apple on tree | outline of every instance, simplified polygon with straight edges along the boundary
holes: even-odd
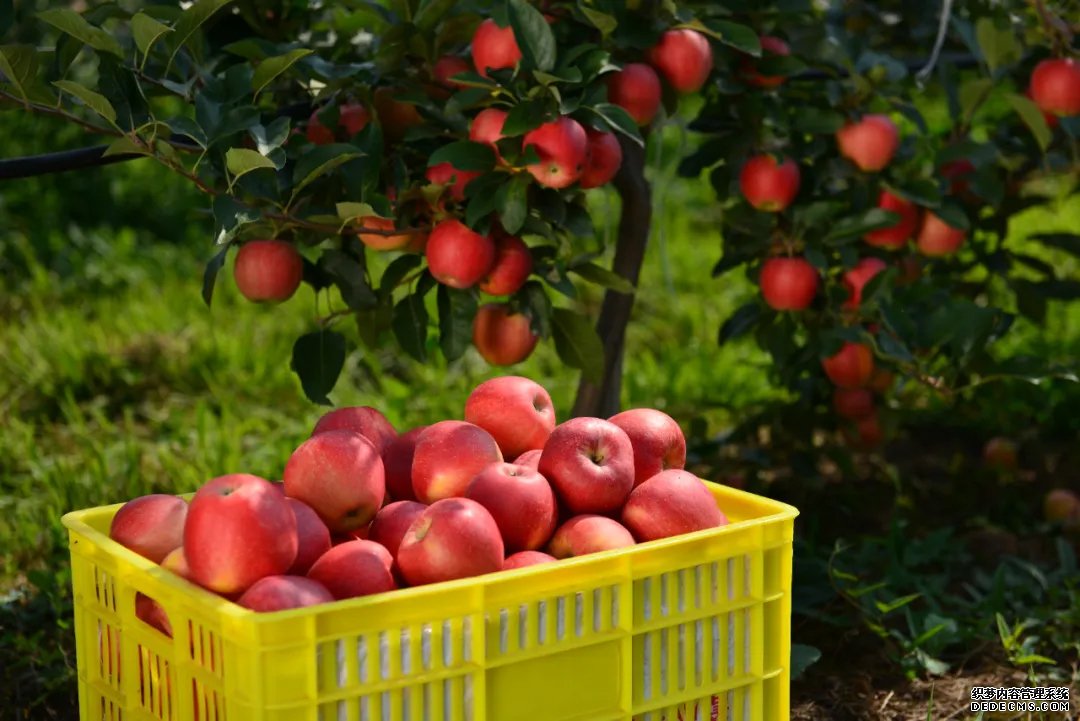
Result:
[[[804,258],[774,257],[765,261],[761,269],[760,284],[762,295],[768,305],[776,310],[784,311],[803,310],[811,305],[817,293],[819,281],[818,271]]]
[[[238,252],[234,266],[234,277],[237,287],[243,296],[250,301],[262,303],[275,303],[287,300],[296,292],[303,278],[303,258],[293,245],[280,240],[252,240],[243,244]]]

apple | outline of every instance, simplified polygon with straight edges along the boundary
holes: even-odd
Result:
[[[234,280],[241,294],[249,301],[272,303],[282,302],[292,297],[301,283],[303,275],[303,258],[291,244],[277,240],[253,240],[245,243],[239,248],[234,266]]]
[[[301,576],[289,575],[277,575],[262,578],[250,587],[236,602],[241,606],[257,612],[273,612],[306,607],[333,602],[334,598],[324,586],[316,581]]]
[[[866,243],[872,246],[888,249],[896,249],[903,248],[918,226],[920,214],[918,206],[886,190],[882,190],[879,196],[878,207],[884,210],[896,213],[900,216],[896,223],[888,227],[867,232],[863,237]]]
[[[440,283],[458,289],[464,289],[472,287],[489,273],[495,261],[495,244],[489,236],[479,234],[458,220],[450,218],[439,222],[430,234],[425,252],[430,272]]]
[[[580,417],[569,420],[555,427],[545,445],[539,464],[539,472],[551,483],[564,507],[575,514],[614,513],[623,505],[633,487],[635,474],[633,445],[627,433],[613,423],[599,418]]]
[[[662,91],[659,76],[651,66],[641,63],[628,63],[619,71],[611,73],[607,76],[607,94],[609,102],[621,107],[641,126],[650,124],[661,107]]]
[[[470,71],[473,69],[469,62],[463,58],[451,55],[446,55],[438,59],[433,67],[433,74],[437,82],[445,88],[452,90],[463,86],[461,81],[452,79],[456,76]]]
[[[488,273],[478,286],[481,291],[490,295],[510,295],[517,292],[525,283],[533,268],[533,258],[527,245],[517,236],[501,235],[495,241],[495,259]]]
[[[630,531],[617,521],[605,516],[585,514],[573,517],[561,525],[555,532],[549,545],[549,553],[557,559],[562,559],[634,546],[636,541]]]
[[[686,452],[686,443],[684,435],[677,422],[664,412],[649,408],[639,408],[620,412],[607,420],[622,429],[630,439],[633,451],[635,472],[634,483],[635,487],[664,470],[671,469],[681,469],[685,466]]]
[[[447,420],[435,423],[419,434],[416,444],[412,469],[412,482],[415,495],[420,502],[430,504],[445,498],[462,496],[471,480],[490,463],[503,461],[503,457],[495,440],[485,429],[464,421]]]
[[[423,513],[427,506],[415,501],[403,500],[394,502],[384,507],[377,513],[368,530],[368,538],[384,547],[392,556],[396,556],[402,539],[413,522]]]
[[[964,159],[960,159],[946,162],[940,167],[939,172],[942,178],[950,180],[949,191],[952,195],[962,196],[968,193],[970,187],[968,182],[965,178],[976,170],[975,166],[970,160]]]
[[[416,443],[419,436],[428,426],[420,426],[400,435],[385,448],[382,454],[387,494],[389,498],[396,500],[416,500],[415,494],[412,487],[412,467]]]
[[[170,638],[174,637],[173,632],[168,614],[158,602],[142,593],[138,592],[135,599],[135,613],[136,617]]]
[[[1062,117],[1080,114],[1080,64],[1073,58],[1055,58],[1044,60],[1037,64],[1031,76],[1029,93],[1032,99],[1042,112]]]
[[[416,586],[476,576],[501,570],[504,558],[504,545],[497,524],[488,511],[478,503],[466,498],[447,498],[432,504],[410,527],[401,542],[396,559],[400,572],[409,585]]]
[[[365,216],[359,220],[360,229],[357,235],[364,245],[374,250],[400,250],[406,248],[413,240],[417,232],[406,232],[389,234],[381,232],[369,232],[373,231],[392,231],[396,229],[395,219],[376,216]]]
[[[785,80],[785,76],[765,76],[757,72],[754,61],[749,58],[745,58],[742,64],[742,72],[747,83],[760,88],[774,88],[780,86]],[[774,36],[762,35],[759,39],[762,50],[762,57],[777,56],[790,56],[790,48],[785,41]]]
[[[471,141],[490,145],[494,149],[497,159],[501,161],[501,155],[495,144],[504,137],[502,131],[508,112],[495,108],[488,108],[479,112],[471,122],[469,130],[469,137]]]
[[[298,540],[298,552],[295,560],[288,570],[288,575],[305,575],[315,561],[331,548],[331,538],[329,530],[314,510],[306,504],[294,498],[285,499],[295,516]]]
[[[575,120],[567,116],[563,116],[556,120],[548,122],[525,134],[523,141],[523,149],[533,148],[539,157],[540,161],[527,166],[527,170],[542,186],[556,189],[568,187],[579,179],[584,170],[589,148],[588,137],[583,127]]]
[[[883,368],[875,367],[874,371],[869,382],[868,387],[875,392],[882,395],[888,392],[892,387],[894,380],[894,374]]]
[[[917,239],[916,244],[920,253],[929,257],[940,257],[954,254],[964,244],[966,237],[965,231],[952,227],[937,215],[927,209]]]
[[[885,438],[876,411],[867,415],[855,420],[853,429],[846,429],[844,434],[847,441],[851,446],[866,450],[874,448],[880,445]]]
[[[343,105],[339,109],[339,125],[345,128],[347,137],[351,138],[362,130],[367,125],[370,120],[370,114],[366,107],[362,105],[354,103],[348,103]]]
[[[558,559],[546,553],[535,551],[521,551],[508,556],[505,560],[502,567],[502,571],[513,570],[538,565],[556,562]]]
[[[488,71],[516,67],[522,57],[522,53],[516,41],[512,26],[500,27],[490,18],[483,21],[478,27],[473,36],[471,50],[474,67],[481,76],[488,77]]]
[[[354,540],[334,546],[317,560],[307,574],[307,578],[318,582],[326,588],[335,599],[339,600],[370,595],[395,590],[397,586],[392,573],[393,558],[388,550],[380,544],[370,540]]]
[[[849,419],[856,419],[864,417],[874,412],[874,399],[872,391],[862,388],[835,388],[833,395],[833,408],[839,416]]]
[[[588,141],[588,149],[585,167],[579,182],[581,188],[588,189],[603,186],[612,180],[618,172],[622,162],[622,149],[620,143],[612,132],[601,132],[590,128],[586,130]]]
[[[712,50],[705,36],[693,29],[677,29],[667,31],[662,35],[659,43],[648,51],[647,56],[650,63],[655,66],[673,88],[680,93],[695,93],[703,87],[713,68]]]
[[[869,172],[881,170],[889,164],[899,145],[898,129],[891,119],[884,115],[866,115],[859,121],[847,124],[836,133],[840,154],[852,161],[861,170]]]
[[[861,258],[853,268],[846,271],[843,276],[843,283],[849,295],[842,306],[848,309],[856,309],[861,305],[863,289],[872,278],[887,268],[887,264],[879,258]]]
[[[179,546],[167,554],[160,563],[161,567],[183,578],[190,580],[190,570],[185,556],[183,547]]]
[[[983,451],[984,464],[989,467],[1007,470],[1015,470],[1018,465],[1018,448],[1016,442],[1004,437],[993,437],[985,445]]]
[[[328,145],[335,142],[335,134],[333,130],[322,123],[316,110],[310,116],[305,131],[305,135],[310,142],[316,145]]]
[[[298,552],[298,537],[295,517],[286,500],[264,479],[248,474],[230,474],[213,479],[201,487],[191,500],[183,533],[183,552],[189,568],[191,580],[208,589],[225,595],[240,594],[262,577],[284,574],[295,560]]]
[[[492,303],[481,306],[474,320],[473,331],[473,342],[480,354],[488,363],[498,366],[508,366],[516,364],[524,360],[531,354],[540,337],[532,331],[529,317],[512,311],[509,305]]]
[[[111,539],[155,563],[159,563],[174,549],[182,544],[184,527],[189,508],[185,500],[176,496],[164,494],[150,494],[128,501],[117,511],[111,522],[109,534]]]
[[[1075,492],[1065,489],[1053,489],[1045,496],[1043,505],[1044,517],[1047,522],[1059,524],[1070,530],[1080,530],[1080,497]]]
[[[856,388],[865,386],[871,378],[874,368],[874,361],[872,351],[868,346],[859,343],[845,342],[840,350],[832,356],[822,360],[822,366],[829,379],[837,386],[841,388]]]
[[[373,97],[376,112],[385,138],[393,144],[403,139],[406,131],[410,128],[420,125],[424,122],[422,117],[414,104],[397,100],[402,93],[400,88],[380,87],[375,90]]]
[[[554,531],[558,516],[558,509],[553,490],[547,480],[535,470],[505,462],[491,463],[473,478],[466,489],[464,496],[479,503],[487,509],[494,519],[503,539],[505,549],[509,552],[524,550],[537,550],[545,545]]]
[[[621,514],[622,523],[641,543],[726,525],[728,521],[705,484],[695,475],[684,470],[672,469],[660,472],[636,487],[630,495]]]
[[[447,186],[451,199],[458,202],[465,201],[465,190],[469,183],[483,173],[476,171],[464,171],[456,169],[450,162],[443,162],[428,168],[425,175],[426,179],[433,184]]]
[[[800,182],[800,174],[798,166],[792,159],[786,157],[778,164],[776,157],[768,153],[750,157],[742,167],[739,180],[741,192],[750,204],[756,209],[768,212],[780,212],[790,205],[798,193]]]
[[[542,449],[536,449],[527,451],[514,459],[513,464],[532,469],[538,471],[539,460],[542,454]]]
[[[309,505],[320,517],[332,533],[342,533],[367,525],[384,502],[385,490],[385,473],[378,449],[367,437],[350,430],[331,430],[316,434],[300,445],[289,458],[284,469],[284,481],[286,494]]]
[[[800,257],[794,258],[774,257],[765,261],[761,269],[760,284],[763,297],[768,305],[774,309],[782,311],[795,310],[802,310],[810,306],[817,292],[819,280],[818,272],[808,261]]]
[[[482,428],[492,435],[505,458],[519,458],[525,452],[542,450],[556,423],[553,402],[547,390],[531,379],[519,376],[501,376],[484,381],[473,390],[466,401],[464,414],[465,420]]]
[[[378,410],[370,406],[340,407],[325,414],[318,421],[313,429],[312,436],[331,431],[348,430],[361,435],[371,442],[381,455],[389,445],[397,436],[396,430],[384,415]]]

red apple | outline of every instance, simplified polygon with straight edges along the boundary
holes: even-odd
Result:
[[[448,498],[432,504],[412,525],[401,542],[396,560],[402,575],[409,584],[415,586],[476,576],[501,570],[504,558],[504,546],[496,522],[485,508],[474,501],[464,498]]]
[[[238,251],[234,267],[234,280],[241,293],[248,301],[274,303],[290,299],[300,285],[303,275],[303,260],[300,254],[291,244],[276,240],[253,240],[243,244]]]
[[[477,233],[456,219],[446,219],[437,224],[429,237],[425,253],[431,273],[439,282],[451,287],[461,289],[470,288],[485,277],[491,269],[495,260],[495,245],[490,237]]]
[[[862,301],[862,293],[865,286],[873,277],[887,268],[886,263],[878,258],[863,258],[857,262],[853,268],[845,272],[843,278],[843,283],[848,292],[849,296],[842,306],[848,309],[855,309],[859,307]]]
[[[452,79],[456,76],[469,71],[473,69],[471,65],[463,58],[451,55],[446,55],[437,60],[433,68],[433,73],[437,82],[444,87],[450,89],[455,89],[462,86],[462,82]]]
[[[385,448],[382,455],[387,493],[390,498],[396,500],[416,500],[412,485],[412,467],[416,443],[419,436],[428,426],[419,426],[399,436]]]
[[[886,394],[892,387],[894,380],[894,374],[883,368],[875,367],[868,386],[873,391],[881,395]]]
[[[505,458],[519,458],[524,452],[542,449],[556,424],[554,407],[549,393],[535,381],[521,376],[501,376],[484,381],[472,391],[465,404],[465,420],[484,429],[493,436]]]
[[[1080,497],[1075,492],[1065,489],[1053,489],[1045,496],[1043,508],[1045,521],[1063,525],[1066,529],[1075,530],[1080,530]]]
[[[538,471],[539,461],[542,454],[542,449],[536,449],[527,451],[514,459],[513,464],[532,469]]]
[[[651,66],[641,63],[629,63],[624,66],[622,70],[609,74],[607,78],[608,101],[621,107],[641,126],[650,124],[661,107],[662,91],[659,77]]]
[[[370,595],[393,590],[397,588],[392,572],[393,557],[385,547],[371,540],[354,540],[334,546],[317,560],[308,573],[307,577],[322,584],[335,599],[339,600]]]
[[[564,188],[574,183],[580,178],[585,167],[588,151],[588,138],[584,129],[578,122],[567,116],[563,116],[558,119],[544,124],[524,135],[523,148],[533,147],[540,159],[539,162],[530,165],[526,168],[541,186],[553,188]]]
[[[465,199],[465,190],[469,183],[483,173],[476,171],[466,171],[458,170],[450,162],[443,162],[428,168],[425,177],[431,183],[438,185],[446,185],[449,191],[450,197],[455,201],[460,202]]]
[[[622,162],[622,149],[618,140],[613,133],[596,131],[590,128],[586,130],[588,141],[588,152],[584,170],[580,179],[580,187],[587,189],[603,186],[612,180],[618,172]]]
[[[937,215],[928,210],[925,214],[922,225],[917,238],[916,244],[920,253],[929,257],[940,257],[955,254],[964,243],[966,238],[965,231],[952,227]]]
[[[513,30],[510,26],[500,27],[490,18],[483,21],[476,30],[472,40],[472,58],[476,71],[484,77],[488,77],[488,70],[496,70],[515,67],[522,58],[522,53],[516,41]]]
[[[469,137],[471,141],[490,145],[495,151],[497,159],[502,160],[496,144],[503,136],[502,131],[508,112],[497,108],[488,108],[479,112],[470,124]]]
[[[327,145],[332,144],[335,140],[335,134],[333,130],[322,123],[316,110],[310,116],[306,127],[305,134],[308,140],[316,145]]]
[[[384,547],[392,556],[396,556],[402,539],[411,525],[424,511],[428,507],[416,501],[404,500],[392,503],[382,508],[376,515],[369,529],[368,538]]]
[[[650,541],[726,525],[727,521],[709,490],[698,477],[684,470],[672,469],[657,474],[634,489],[627,501],[621,516],[623,525],[630,530],[638,541]]]
[[[514,570],[522,568],[556,562],[557,559],[546,553],[535,551],[521,551],[507,557],[503,563],[502,570]]]
[[[904,247],[918,225],[919,219],[919,210],[918,206],[895,195],[886,190],[882,190],[879,196],[878,207],[884,210],[896,213],[901,217],[894,225],[876,230],[867,232],[864,236],[864,240],[870,245],[877,247],[889,249],[898,249]]]
[[[874,410],[874,400],[872,391],[862,388],[835,388],[833,395],[833,406],[836,413],[842,417],[850,419],[858,419],[871,414]]]
[[[317,582],[301,576],[289,575],[276,575],[263,578],[250,587],[237,601],[239,605],[257,612],[273,612],[306,607],[333,602],[334,598],[327,589]]]
[[[406,232],[389,234],[382,232],[369,232],[373,231],[394,231],[397,227],[394,219],[375,216],[366,216],[359,220],[360,230],[357,234],[362,243],[373,250],[401,250],[410,244],[414,239],[416,233]]]
[[[849,123],[839,130],[836,135],[840,154],[852,161],[860,169],[867,172],[880,171],[889,164],[899,145],[898,129],[891,119],[883,115],[866,115],[860,121]]]
[[[183,578],[190,580],[190,570],[182,546],[176,548],[165,556],[162,560],[160,564],[163,568]]]
[[[348,103],[341,106],[339,110],[339,125],[345,129],[347,137],[351,138],[362,130],[367,125],[370,120],[370,114],[366,107],[362,105],[354,103]]]
[[[555,532],[549,545],[549,553],[557,559],[562,559],[634,546],[635,541],[630,531],[617,521],[604,516],[586,514],[573,517],[560,526]]]
[[[884,439],[884,434],[876,411],[854,421],[853,427],[844,429],[844,435],[849,445],[859,449],[868,450],[880,446]]]
[[[490,512],[500,530],[507,551],[536,550],[545,545],[554,531],[558,515],[558,509],[553,491],[547,480],[536,471],[525,467],[503,462],[490,464],[472,479],[465,492],[465,497],[478,502]]]
[[[470,481],[490,463],[503,461],[503,457],[495,440],[486,430],[474,424],[460,421],[448,420],[432,424],[418,436],[412,468],[412,480],[414,493],[419,501],[429,504],[442,499],[462,496]]]
[[[623,430],[630,439],[633,450],[635,471],[634,486],[639,485],[663,470],[672,469],[681,469],[685,466],[686,452],[686,443],[684,435],[677,422],[664,412],[649,408],[640,408],[624,411],[611,417],[609,421]]]
[[[312,432],[312,436],[331,431],[346,430],[362,435],[371,443],[381,455],[397,436],[397,432],[387,418],[377,409],[367,406],[339,408],[324,414],[317,422]]]
[[[746,57],[742,65],[743,75],[747,83],[760,88],[774,88],[780,86],[785,80],[785,76],[765,76],[757,72],[754,61]],[[759,37],[763,57],[776,56],[790,56],[790,48],[782,39],[772,36],[765,35]]]
[[[298,551],[296,559],[287,572],[291,575],[305,575],[315,561],[331,548],[331,538],[329,530],[313,509],[304,503],[293,498],[286,498],[287,502],[293,513],[296,521],[298,540]]]
[[[140,592],[136,594],[135,611],[136,617],[170,638],[174,637],[170,620],[164,609],[157,601]]]
[[[699,91],[704,85],[713,67],[712,50],[706,37],[697,31],[690,29],[668,30],[663,34],[659,43],[648,51],[649,62],[656,67],[674,89],[680,93],[693,93]]]
[[[539,472],[551,483],[564,507],[575,514],[592,513],[614,513],[624,504],[634,484],[634,451],[629,436],[619,426],[599,418],[577,417],[556,426],[545,444],[539,465]]]
[[[817,271],[809,262],[802,258],[773,257],[764,262],[760,276],[760,283],[762,294],[767,304],[774,309],[783,311],[792,310],[803,310],[811,304],[817,292],[819,277]]]
[[[994,437],[987,442],[983,451],[984,464],[990,467],[1008,470],[1016,470],[1018,463],[1018,451],[1017,444],[1010,439],[1002,437]]]
[[[485,304],[479,310],[474,320],[473,333],[473,342],[480,354],[488,363],[498,366],[510,366],[525,360],[533,351],[540,337],[531,330],[530,319],[523,314],[512,312],[508,304]]]
[[[205,588],[227,595],[238,594],[263,577],[284,574],[293,563],[298,551],[296,520],[285,498],[266,480],[249,474],[232,474],[213,479],[199,489],[191,501],[183,533],[183,547],[192,580]]]
[[[373,97],[376,112],[385,138],[391,143],[396,143],[403,139],[406,131],[410,128],[420,125],[424,122],[422,117],[414,104],[396,99],[402,94],[401,88],[380,87],[375,90]]]
[[[331,430],[313,435],[293,452],[284,469],[284,482],[287,495],[310,505],[333,533],[341,533],[367,525],[382,505],[385,494],[385,471],[377,448],[364,436],[349,430]]]
[[[1062,117],[1080,114],[1080,64],[1073,58],[1054,58],[1041,61],[1034,69],[1031,78],[1029,91],[1032,99],[1043,112]]]
[[[865,386],[871,378],[874,368],[874,361],[871,349],[865,345],[857,343],[845,342],[840,350],[834,355],[821,361],[823,369],[830,380],[837,386],[841,388],[855,388]]]
[[[779,212],[788,207],[798,193],[800,182],[800,172],[797,164],[789,158],[784,158],[780,164],[773,155],[765,154],[751,157],[744,164],[740,173],[740,190],[749,203],[756,209],[769,212]]]
[[[109,534],[111,539],[155,563],[159,563],[174,549],[182,544],[184,527],[189,507],[185,500],[176,496],[163,494],[151,494],[127,501],[112,518]]]
[[[975,166],[970,160],[964,159],[958,159],[942,164],[939,170],[941,177],[951,181],[949,188],[950,194],[959,196],[966,194],[969,190],[969,184],[965,178],[976,170]]]
[[[490,295],[510,295],[517,292],[525,283],[533,268],[533,259],[528,247],[520,238],[503,234],[495,242],[495,259],[487,275],[478,285],[481,291]]]

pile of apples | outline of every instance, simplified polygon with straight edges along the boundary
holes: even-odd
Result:
[[[644,408],[625,411],[607,419],[581,417],[557,425],[550,395],[540,384],[522,376],[499,376],[477,386],[466,400],[463,420],[445,420],[398,434],[382,413],[371,407],[345,407],[326,414],[286,462],[281,483],[246,474],[225,475],[207,482],[190,500],[158,493],[128,501],[113,517],[110,538],[192,582],[254,611],[278,611],[547,563],[725,525],[728,520],[701,479],[684,470],[687,443],[678,424],[662,411]],[[136,602],[138,616],[171,636],[171,626],[161,606],[142,595]]]

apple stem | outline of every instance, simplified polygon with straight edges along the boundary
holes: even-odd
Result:
[[[612,267],[612,271],[636,285],[638,281],[648,239],[652,213],[651,188],[645,177],[645,149],[628,139],[620,137],[623,154],[623,164],[612,182],[623,200]],[[587,416],[606,418],[619,412],[621,382],[626,328],[630,319],[634,296],[608,289],[605,294],[596,328],[603,343],[605,353],[602,379],[596,384],[583,377],[580,381],[572,413],[574,417]]]

